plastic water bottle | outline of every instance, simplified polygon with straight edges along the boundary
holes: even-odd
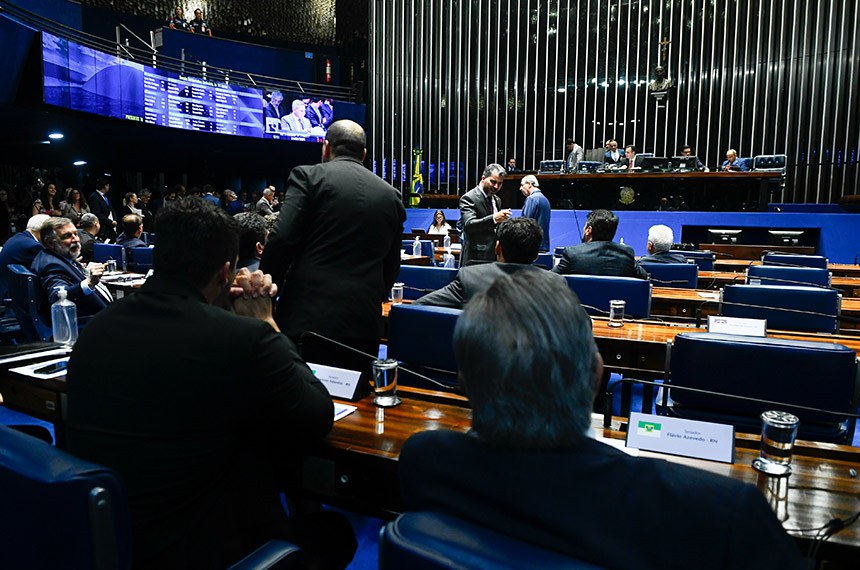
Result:
[[[412,255],[416,256],[420,256],[421,254],[421,245],[420,241],[418,237],[415,237],[412,247]]]
[[[455,268],[455,260],[454,255],[449,252],[445,252],[443,256],[443,268]]]
[[[65,288],[61,286],[58,290],[59,299],[51,306],[52,329],[54,342],[61,343],[67,346],[73,345],[77,338],[78,331],[76,305],[71,301],[67,299],[67,292]]]
[[[451,239],[450,235],[445,235],[443,241],[443,246],[446,250],[450,250],[451,246]]]

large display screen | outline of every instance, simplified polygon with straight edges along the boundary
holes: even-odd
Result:
[[[334,119],[347,118],[364,123],[364,106],[326,99],[289,98],[291,94],[212,82],[128,61],[44,32],[42,32],[44,91],[43,96],[46,103],[78,111],[180,129],[265,138],[320,142],[324,139],[327,127]]]

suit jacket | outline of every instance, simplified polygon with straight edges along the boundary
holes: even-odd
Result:
[[[112,216],[114,220],[118,221],[119,219],[112,206],[107,202],[107,196],[103,196],[97,191],[92,193],[88,199],[91,212],[99,218],[100,226],[100,231],[98,235],[104,239],[115,240],[116,234],[113,222],[110,217]]]
[[[398,471],[406,510],[429,510],[448,514],[603,567],[646,570],[755,568],[779,570],[802,568],[799,552],[780,524],[760,491],[751,485],[694,468],[650,458],[633,457],[591,438],[569,449],[548,451],[517,451],[489,446],[474,435],[447,431],[429,431],[413,435],[401,450]]]
[[[116,240],[117,245],[121,245],[126,248],[132,248],[147,247],[146,243],[141,240],[140,238],[131,236],[132,237],[128,237],[123,233],[118,236],[117,241]]]
[[[305,117],[299,117],[292,113],[291,113],[282,118],[287,130],[298,132],[306,132],[310,131],[311,127],[310,121]]]
[[[224,207],[227,213],[232,216],[233,215],[243,212],[244,208],[243,204],[240,200],[236,199],[231,202],[226,202]]]
[[[265,198],[261,198],[256,204],[255,209],[256,213],[262,216],[273,214],[274,212],[270,203]]]
[[[316,110],[312,105],[308,105],[306,109],[306,114],[305,118],[309,121],[311,127],[317,127],[326,128],[326,125],[324,123],[325,118],[322,113],[322,108]]]
[[[522,271],[545,272],[555,278],[562,279],[542,268],[532,265],[494,262],[462,267],[453,281],[443,288],[423,296],[412,303],[414,304],[447,307],[462,309],[469,300],[476,295],[486,290],[500,277]]]
[[[639,258],[639,263],[687,263],[687,258],[683,255],[679,253],[673,253],[669,251],[663,251]]]
[[[94,253],[94,244],[101,241],[101,240],[80,228],[77,232],[81,243],[81,262],[89,262],[93,261]]]
[[[294,344],[263,321],[240,316],[206,303],[200,292],[184,281],[156,273],[139,291],[119,301],[84,327],[68,364],[67,444],[72,454],[113,468],[124,482],[130,509],[135,568],[224,568],[269,538],[281,537],[285,519],[275,480],[276,463],[293,459],[305,445],[319,441],[332,426],[333,406],[328,394],[297,354]],[[116,333],[133,327],[134,351],[130,350],[129,335]]]
[[[574,145],[573,150],[569,154],[566,160],[567,164],[566,165],[568,171],[575,171],[579,162],[583,160],[584,155],[584,151],[582,147],[578,145]]]
[[[5,295],[7,288],[7,272],[6,268],[11,264],[17,264],[29,269],[38,253],[44,249],[40,242],[29,232],[25,230],[17,233],[8,239],[0,251],[0,294]]]
[[[561,259],[557,266],[553,269],[556,273],[632,277],[647,279],[647,272],[636,263],[633,249],[629,246],[611,241],[593,241],[564,248]]]
[[[617,159],[613,158],[611,152],[607,151],[604,154],[604,162],[612,164],[620,163],[621,159],[624,158],[624,151],[619,151]]]
[[[489,209],[481,187],[477,186],[463,195],[459,201],[460,217],[458,225],[462,238],[462,246],[460,262],[461,267],[468,265],[472,261],[492,261],[496,260],[495,251],[496,236],[495,231],[496,224],[493,219],[493,211]],[[500,209],[501,201],[498,196],[492,196],[496,211]]]
[[[636,168],[640,168],[644,159],[644,157],[638,154],[634,155],[634,159],[632,167]],[[630,160],[624,155],[618,162],[617,164],[621,166],[626,166],[631,169]]]
[[[536,221],[541,228],[543,233],[540,247],[540,251],[544,252],[548,252],[550,248],[550,227],[551,207],[549,201],[539,189],[534,189],[532,193],[526,198],[522,211],[522,216],[532,218]]]
[[[68,299],[75,303],[78,317],[91,316],[106,308],[112,301],[110,294],[104,287],[96,287],[88,291],[81,285],[87,278],[82,266],[75,261],[58,255],[51,250],[45,249],[37,255],[33,262],[31,269],[40,279],[42,294],[42,303],[39,311],[46,317],[46,321],[50,322],[50,306],[59,299],[58,291],[61,286],[65,287]]]
[[[405,212],[399,192],[365,168],[359,160],[347,157],[335,157],[330,161],[311,166],[302,166],[292,169],[278,220],[267,242],[260,266],[281,288],[276,318],[282,330],[293,338],[308,330],[344,339],[378,340],[381,321],[380,303],[386,298],[399,270],[401,242]]]

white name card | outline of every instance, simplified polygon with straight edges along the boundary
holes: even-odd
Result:
[[[766,337],[766,319],[737,318],[737,317],[714,316],[712,315],[708,317],[708,332],[760,337]]]
[[[630,416],[628,425],[627,446],[643,450],[728,463],[734,463],[734,439],[735,431],[734,426],[633,412]]]
[[[324,386],[332,397],[350,400],[354,396],[361,374],[360,372],[307,362],[307,364],[313,373]]]

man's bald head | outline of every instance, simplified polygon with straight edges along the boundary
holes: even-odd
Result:
[[[353,121],[349,120],[338,120],[331,125],[327,130],[325,140],[331,154],[331,156],[346,156],[355,158],[359,160],[364,160],[366,145],[366,136],[362,127]]]

